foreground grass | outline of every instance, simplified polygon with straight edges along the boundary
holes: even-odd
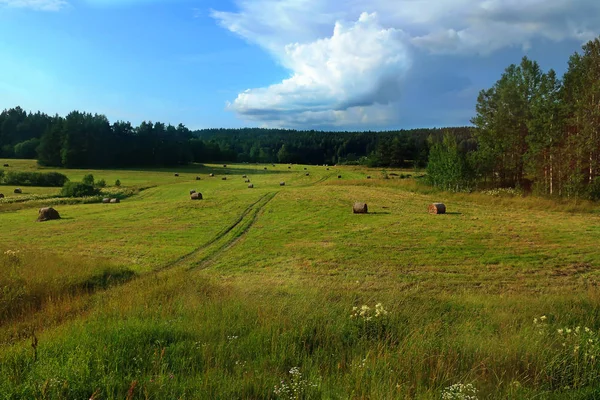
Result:
[[[598,215],[587,204],[582,210],[566,205],[538,208],[531,199],[492,199],[476,195],[452,195],[422,189],[411,180],[381,179],[378,171],[350,168],[308,167],[309,177],[302,166],[245,166],[197,166],[176,178],[168,171],[108,171],[154,187],[114,207],[96,204],[60,206],[65,219],[45,224],[33,223],[28,209],[0,214],[11,230],[0,230],[0,238],[8,249],[22,249],[20,255],[0,255],[0,269],[20,278],[0,281],[6,293],[23,285],[45,301],[33,308],[24,297],[14,296],[0,330],[0,392],[4,398],[101,399],[145,398],[224,399],[293,398],[356,399],[441,398],[444,389],[456,383],[473,384],[480,399],[597,399],[600,368],[598,264]],[[426,214],[428,202],[445,200],[451,213],[440,217]],[[368,202],[370,215],[353,215],[350,210],[353,200]],[[190,203],[188,189],[200,189],[207,200]],[[256,189],[248,189],[240,175],[249,174]],[[129,270],[122,282],[104,278],[110,276]],[[221,175],[212,179],[206,177],[208,170]],[[377,303],[386,311],[375,313]],[[74,294],[72,287],[87,288]]]

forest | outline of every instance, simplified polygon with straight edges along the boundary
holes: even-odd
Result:
[[[431,143],[428,167],[429,180],[436,186],[457,191],[469,190],[475,187],[513,187],[543,195],[600,200],[600,131],[600,40],[596,39],[584,45],[581,52],[573,54],[568,61],[568,67],[561,79],[552,68],[545,73],[537,62],[524,57],[519,65],[510,65],[492,87],[479,93],[473,125],[472,137],[460,138],[450,135]]]
[[[103,115],[73,111],[65,117],[48,115],[41,112],[29,113],[18,106],[0,113],[0,157],[7,158],[36,159],[43,166],[75,168],[144,167],[174,166],[193,162],[242,162],[320,164],[360,164],[372,166],[424,167],[427,161],[430,136],[441,137],[443,129],[420,129],[383,132],[333,132],[263,129],[256,128],[191,130],[181,124],[175,126],[157,122],[145,121],[134,127],[130,122],[118,121],[112,123]],[[445,129],[460,137],[471,136],[469,127]]]

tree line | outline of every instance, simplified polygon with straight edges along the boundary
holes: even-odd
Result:
[[[74,111],[63,117],[57,115],[51,116],[40,112],[28,113],[18,106],[0,113],[0,157],[37,159],[40,164],[45,166],[86,168],[127,167],[135,166],[146,167],[174,166],[194,162],[237,162],[327,164],[343,163],[376,166],[426,166],[429,149],[428,136],[442,136],[442,129],[419,129],[382,132],[328,132],[249,128],[239,129],[219,129],[191,130],[181,124],[175,126],[157,122],[144,121],[138,126],[133,126],[130,122],[118,121],[112,123],[103,115]],[[450,128],[455,134],[469,134],[470,127]]]
[[[476,115],[471,121],[475,127],[470,137],[458,138],[451,134],[430,142],[429,177],[434,185],[453,190],[462,190],[477,186],[496,187],[514,187],[544,195],[600,199],[600,39],[595,39],[584,45],[581,52],[577,52],[570,57],[567,70],[560,79],[554,70],[543,71],[537,62],[524,57],[519,65],[510,65],[492,87],[479,93],[476,106]]]

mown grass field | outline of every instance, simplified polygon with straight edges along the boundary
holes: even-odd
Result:
[[[246,165],[198,165],[166,170],[59,171],[78,181],[88,172],[112,185],[118,178],[124,187],[144,189],[118,204],[63,204],[52,198],[12,204],[12,187],[0,187],[10,197],[0,203],[0,398],[5,399],[455,399],[447,388],[455,384],[472,384],[479,399],[600,399],[600,272],[600,207],[587,203],[561,203],[535,198],[501,198],[480,194],[453,194],[437,192],[401,175],[414,172],[341,167]],[[59,221],[34,222],[40,205],[54,205],[63,218]],[[438,200],[447,203],[448,215],[428,215],[427,204]],[[15,170],[38,169],[33,161],[0,160]],[[354,215],[351,209],[354,200],[368,203],[370,214]],[[59,189],[25,188],[23,194],[55,195]],[[202,202],[188,199],[191,188],[204,194]],[[250,190],[241,175],[247,175],[255,187]]]

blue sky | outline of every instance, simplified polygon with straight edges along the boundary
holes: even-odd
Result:
[[[562,73],[566,68],[568,56],[600,33],[600,2],[589,0],[165,0],[0,0],[0,109],[19,105],[26,109],[63,114],[76,110],[103,113],[112,121],[122,119],[138,124],[143,120],[182,123],[191,128],[259,126],[307,129],[384,129],[465,125],[473,115],[477,92],[492,85],[505,67],[526,55],[538,60],[544,69],[553,68]]]

